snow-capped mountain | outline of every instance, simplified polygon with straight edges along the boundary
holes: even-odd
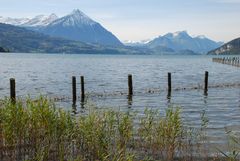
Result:
[[[47,16],[43,15],[39,15],[33,18],[9,18],[0,17],[0,23],[4,23],[27,28],[28,29],[36,31],[52,36],[65,38],[67,39],[79,41],[87,43],[98,44],[108,46],[123,46],[119,39],[110,32],[104,28],[101,24],[93,20],[82,12],[80,10],[76,9],[69,14],[63,17],[59,18],[54,14]],[[202,35],[200,36],[191,36],[185,31],[181,31],[173,33],[167,33],[166,35],[157,37],[157,38],[150,40],[151,39],[140,41],[126,41],[123,43],[129,47],[144,48],[149,49],[153,51],[170,51],[174,52],[190,50],[199,53],[206,53],[211,50],[215,49],[221,46],[224,43],[213,41]]]
[[[180,32],[170,33],[169,33],[163,36],[159,36],[159,37],[151,41],[146,45],[150,47],[150,48],[154,48],[165,47],[173,49],[175,51],[187,50],[191,50],[198,53],[207,53],[207,52],[216,48],[217,48],[222,45],[222,43],[216,42],[205,37],[206,36],[201,36],[193,37],[189,35],[186,31],[178,31]]]
[[[3,52],[8,52],[8,51],[16,53],[62,53],[69,54],[67,53],[76,54],[143,54],[143,52],[139,50],[131,48],[107,47],[100,46],[98,45],[88,44],[81,42],[74,41],[61,38],[53,37],[46,35],[20,27],[12,25],[0,23],[0,50]],[[2,46],[2,51],[1,49]]]
[[[53,36],[61,37],[69,39],[74,40],[90,43],[105,45],[110,46],[122,46],[122,44],[112,33],[108,31],[98,23],[89,17],[79,10],[77,9],[78,10],[73,10],[73,12],[68,15],[58,19],[41,29],[39,31],[45,34],[47,34]]]
[[[31,19],[27,22],[20,26],[32,27],[41,26],[46,26],[48,25],[57,19],[59,18],[54,14],[52,14],[48,16],[44,15],[39,15]]]
[[[197,35],[199,36],[195,36],[194,38],[205,39],[206,39],[208,38],[204,35]]]
[[[147,39],[145,40],[136,41],[128,40],[123,41],[124,44],[128,46],[143,46],[150,42],[152,39]]]
[[[18,25],[20,26],[21,25],[28,22],[30,19],[26,18],[15,18],[5,17],[7,18],[0,16],[0,23],[8,24],[15,25],[15,26]]]
[[[52,26],[60,24],[60,23],[63,24],[64,27],[69,27],[69,26],[73,27],[77,26],[79,27],[83,25],[89,25],[89,26],[97,24],[98,23],[94,21],[89,17],[79,10],[77,9],[76,9],[72,11],[73,12],[66,16],[65,16],[50,24],[49,26]]]
[[[23,27],[36,31],[53,36],[66,38],[72,40],[81,41],[87,43],[91,43],[109,46],[123,46],[123,44],[119,41],[117,37],[107,30],[100,24],[89,17],[79,10],[77,9],[72,11],[69,15],[59,18],[54,14],[47,16],[43,15],[39,15],[33,18],[19,18],[21,19],[13,18],[6,18],[0,17],[0,23],[3,23]]]
[[[54,14],[52,14],[48,16],[44,15],[39,15],[33,18],[11,18],[7,17],[9,18],[0,17],[0,23],[3,23],[17,26],[26,27],[36,27],[45,26],[56,20],[58,17]]]

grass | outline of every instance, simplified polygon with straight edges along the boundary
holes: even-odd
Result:
[[[181,112],[180,108],[168,108],[162,117],[157,110],[146,109],[142,117],[138,117],[129,113],[122,112],[109,109],[96,109],[93,107],[87,107],[87,114],[83,114],[77,117],[71,116],[71,114],[56,107],[54,103],[43,97],[41,97],[36,100],[28,99],[24,101],[18,100],[14,105],[10,100],[6,99],[0,102],[0,161],[14,160],[53,161],[72,161],[97,160],[106,161],[110,160],[115,161],[152,160],[181,160],[185,161],[198,160],[225,160],[234,161],[238,159],[239,145],[236,138],[232,139],[235,141],[233,152],[226,154],[219,149],[219,156],[213,157],[200,151],[201,145],[196,146],[201,139],[205,139],[204,132],[194,133],[192,129],[185,127],[181,118]],[[202,130],[206,128],[208,120],[203,112],[202,119]],[[207,144],[203,145],[204,149]]]

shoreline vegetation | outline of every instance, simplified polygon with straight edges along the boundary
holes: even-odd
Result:
[[[239,138],[228,133],[231,143],[227,153],[221,150],[221,147],[216,147],[216,153],[209,152],[208,142],[206,138],[205,130],[209,121],[202,113],[202,123],[198,130],[189,128],[184,125],[181,116],[181,109],[178,107],[169,107],[166,111],[164,115],[160,115],[158,111],[146,108],[145,112],[139,118],[136,113],[122,112],[111,109],[99,109],[91,105],[85,107],[87,112],[77,116],[71,115],[71,113],[58,108],[52,101],[45,97],[40,97],[35,100],[28,98],[25,100],[18,100],[14,102],[7,98],[0,101],[0,161],[7,161],[9,160],[14,161],[24,160],[28,161],[32,160],[37,161],[61,161],[65,160],[70,161],[95,160],[129,161],[138,160],[159,160],[163,161],[172,160],[184,161],[207,160],[221,160],[232,161],[239,160],[240,144]]]

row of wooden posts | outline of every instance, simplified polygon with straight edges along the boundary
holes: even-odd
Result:
[[[16,101],[16,83],[14,78],[11,78],[10,81],[10,97],[13,103],[14,102]],[[72,100],[73,104],[75,104],[77,100],[77,89],[76,80],[76,76],[72,76]],[[133,81],[132,76],[130,73],[128,76],[128,96],[133,96]],[[82,76],[80,77],[81,89],[81,102],[84,102],[85,98],[85,89],[84,76]],[[168,73],[168,96],[172,95],[171,94],[172,88],[172,84],[171,73]],[[207,70],[205,73],[204,90],[204,94],[207,94],[208,90],[208,76],[209,74]]]
[[[229,65],[236,66],[236,67],[240,67],[240,57],[224,57],[222,58],[212,58],[212,61],[215,62]]]

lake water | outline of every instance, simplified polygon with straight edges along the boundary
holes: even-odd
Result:
[[[146,107],[158,109],[162,112],[169,106],[181,106],[183,118],[186,125],[194,127],[199,127],[201,123],[201,114],[204,112],[209,121],[208,130],[208,134],[211,138],[211,142],[216,143],[221,143],[227,141],[223,138],[226,130],[232,130],[239,133],[240,123],[240,68],[235,67],[228,65],[213,63],[210,56],[147,56],[103,55],[68,55],[46,54],[10,54],[0,54],[0,97],[3,98],[9,95],[9,78],[13,77],[16,79],[18,96],[25,96],[29,94],[34,97],[40,94],[55,98],[63,98],[59,104],[67,110],[71,110],[71,76],[77,76],[78,95],[80,92],[80,75],[84,75],[86,84],[87,101],[96,104],[101,107],[111,107],[126,111],[131,110],[143,112]],[[131,102],[127,98],[127,75],[132,73],[133,77],[134,95]],[[209,71],[209,87],[208,96],[204,95],[202,89],[205,71]],[[172,86],[173,90],[170,98],[167,98],[167,73],[172,72]],[[81,112],[80,103],[78,103],[77,112]]]

